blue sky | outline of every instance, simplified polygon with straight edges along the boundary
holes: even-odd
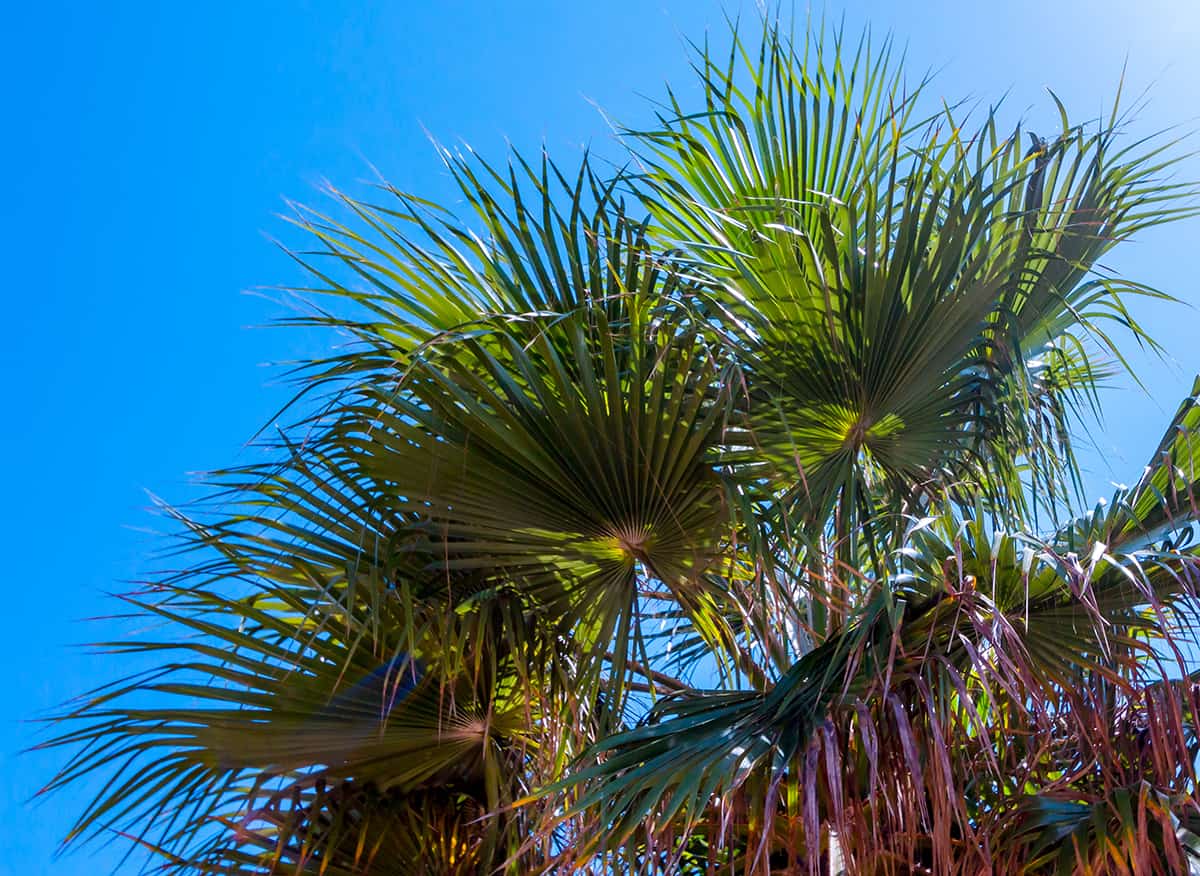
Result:
[[[118,610],[106,593],[150,570],[155,527],[146,490],[176,502],[195,495],[187,473],[247,459],[245,443],[287,397],[276,370],[259,366],[317,353],[326,340],[310,333],[251,328],[288,311],[247,289],[299,281],[298,271],[269,239],[300,242],[278,214],[287,198],[319,204],[322,179],[359,192],[376,169],[400,187],[437,200],[450,190],[427,135],[498,156],[506,142],[566,155],[586,144],[609,149],[610,135],[596,104],[621,121],[643,122],[664,81],[687,82],[682,38],[723,29],[722,12],[755,7],[693,0],[634,2],[278,3],[236,3],[10,4],[0,65],[7,96],[0,160],[8,179],[0,224],[9,257],[3,299],[11,330],[0,348],[5,412],[0,445],[9,500],[3,503],[10,633],[0,714],[0,873],[93,874],[117,865],[112,848],[50,859],[83,801],[65,793],[39,805],[26,803],[61,757],[17,754],[38,737],[29,720],[120,671],[116,660],[96,659],[72,644],[130,635],[131,627],[116,620],[81,621]],[[1128,89],[1152,88],[1135,131],[1196,125],[1200,76],[1200,7],[1186,0],[969,3],[853,3],[844,11],[851,31],[867,22],[907,43],[912,71],[941,68],[933,89],[949,97],[1006,98],[1009,120],[1051,118],[1050,85],[1081,120],[1105,110],[1129,56]],[[1087,460],[1097,495],[1111,479],[1135,476],[1200,364],[1195,310],[1157,305],[1137,312],[1178,361],[1134,357],[1153,396],[1122,386],[1106,394],[1108,417]],[[1153,231],[1117,252],[1110,265],[1196,305],[1200,300],[1195,264],[1200,220]],[[1188,159],[1179,174],[1200,180],[1200,161]]]

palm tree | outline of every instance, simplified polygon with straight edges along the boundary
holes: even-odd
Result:
[[[669,94],[654,130],[625,132],[630,161],[617,171],[510,156],[504,166],[444,153],[470,215],[461,217],[384,185],[369,202],[334,191],[341,218],[304,210],[295,221],[316,245],[297,256],[315,279],[304,295],[329,304],[298,321],[348,334],[346,350],[297,369],[299,421],[269,445],[273,461],[215,473],[213,502],[176,510],[182,571],[164,572],[124,600],[152,632],[107,646],[151,667],[65,707],[47,744],[71,751],[48,791],[100,774],[107,783],[81,814],[73,838],[121,834],[167,873],[488,873],[1200,873],[1199,691],[1192,625],[1200,554],[1192,544],[1200,406],[1186,399],[1134,485],[1087,511],[1072,447],[1129,341],[1152,346],[1125,301],[1162,293],[1102,269],[1100,258],[1133,233],[1192,214],[1193,187],[1168,181],[1173,142],[1123,139],[1124,117],[1062,126],[1050,139],[1002,128],[996,116],[931,103],[882,46],[816,30],[796,41],[769,21],[754,42],[733,31],[728,55],[697,47],[693,64],[704,100],[688,106]]]

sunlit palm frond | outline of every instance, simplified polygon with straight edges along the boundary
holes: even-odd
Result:
[[[139,635],[103,646],[145,669],[66,706],[45,745],[71,752],[49,791],[105,780],[73,836],[125,835],[175,874],[608,873],[1162,873],[1195,870],[1200,838],[1196,662],[1199,381],[1135,484],[1080,515],[1073,436],[1131,341],[1153,347],[1127,303],[1159,292],[1106,271],[1099,260],[1132,234],[1193,213],[1192,188],[1169,181],[1171,141],[1122,142],[1125,119],[1062,125],[1047,139],[960,106],[928,105],[926,81],[909,86],[890,44],[812,29],[801,46],[769,20],[757,44],[734,32],[728,56],[698,47],[699,105],[671,94],[655,130],[631,133],[629,166],[611,175],[511,154],[505,167],[442,152],[465,216],[381,184],[371,201],[333,192],[339,216],[296,211],[313,249],[293,253],[310,274],[314,313],[295,322],[338,330],[351,345],[296,369],[298,422],[262,446],[272,460],[214,474],[212,502],[167,513],[180,530],[180,564],[125,598]]]
[[[865,495],[914,500],[930,492],[956,496],[985,489],[1012,510],[1029,497],[1019,478],[1033,478],[1046,507],[1054,508],[1077,482],[1069,436],[1072,421],[1093,404],[1095,387],[1110,370],[1103,356],[1121,357],[1110,327],[1115,320],[1145,341],[1122,296],[1158,292],[1111,276],[1097,261],[1117,242],[1151,225],[1188,214],[1187,186],[1160,180],[1169,142],[1118,147],[1116,124],[1080,128],[1063,117],[1060,135],[1025,151],[1021,129],[1001,134],[994,113],[975,123],[956,109],[924,110],[923,83],[908,88],[886,42],[876,48],[865,37],[851,53],[840,34],[812,36],[800,47],[770,25],[758,48],[736,39],[727,64],[705,48],[696,60],[706,111],[690,112],[673,100],[658,129],[632,135],[648,155],[641,185],[659,234],[690,256],[715,282],[703,305],[744,357],[757,447],[735,457],[753,478],[772,466],[791,487],[795,514],[825,522],[838,502],[841,532],[853,541]]]

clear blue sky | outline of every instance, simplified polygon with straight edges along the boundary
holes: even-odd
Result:
[[[28,719],[112,676],[119,666],[68,646],[129,633],[119,622],[80,620],[116,609],[104,593],[148,570],[156,519],[146,512],[148,489],[174,502],[193,496],[186,473],[246,459],[243,444],[285,398],[265,364],[317,352],[321,339],[295,332],[247,329],[284,313],[279,306],[242,290],[299,280],[297,270],[266,238],[297,239],[277,216],[285,197],[317,203],[316,185],[325,178],[352,189],[378,169],[400,187],[438,199],[448,188],[425,132],[497,156],[507,140],[531,148],[543,141],[560,156],[610,137],[591,100],[622,121],[643,122],[664,81],[686,82],[681,36],[722,28],[722,5],[704,0],[459,3],[371,2],[73,3],[8,4],[0,64],[7,105],[0,159],[8,180],[0,220],[8,262],[3,299],[11,330],[0,348],[4,380],[0,459],[4,461],[7,611],[11,638],[5,651],[0,726],[0,874],[94,874],[115,866],[112,849],[49,860],[81,801],[63,795],[38,805],[25,802],[58,763],[57,757],[16,754],[37,737]],[[1131,87],[1154,87],[1138,130],[1193,124],[1200,113],[1200,7],[1188,0],[1014,0],[983,2],[847,3],[850,28],[867,21],[907,42],[912,67],[942,67],[934,88],[951,98],[1008,96],[1010,117],[1049,118],[1048,85],[1082,118],[1100,113],[1112,96],[1127,54]],[[1155,397],[1114,389],[1107,397],[1109,417],[1091,460],[1097,492],[1112,478],[1134,476],[1200,364],[1196,311],[1156,306],[1139,312],[1179,362],[1138,361]],[[1150,233],[1118,253],[1113,266],[1198,304],[1200,221]],[[1181,173],[1200,180],[1200,162],[1191,160]]]

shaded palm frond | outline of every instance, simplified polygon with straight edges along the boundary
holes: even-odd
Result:
[[[878,580],[843,630],[810,651],[769,688],[755,692],[685,694],[661,702],[643,725],[605,740],[592,749],[600,761],[565,780],[561,787],[583,786],[574,806],[597,820],[596,853],[620,844],[644,826],[676,823],[680,835],[702,823],[710,807],[729,808],[751,780],[770,788],[756,833],[767,853],[772,818],[791,819],[794,854],[821,855],[826,830],[840,838],[843,857],[856,872],[888,872],[884,847],[900,861],[923,861],[938,872],[976,872],[1002,851],[1031,867],[1052,843],[1058,856],[1069,833],[1081,861],[1186,861],[1189,853],[1186,827],[1196,808],[1197,688],[1189,681],[1200,553],[1171,544],[1115,554],[1104,541],[1089,541],[1082,555],[1064,549],[1097,521],[1074,523],[1050,541],[995,532],[982,514],[972,521],[945,514],[916,521],[908,529],[893,578]],[[1161,516],[1162,477],[1193,483],[1177,463],[1198,438],[1194,398],[1184,405],[1143,483],[1112,504],[1121,514],[1104,518],[1121,535],[1155,525]],[[1056,800],[1083,806],[1089,814],[1042,823]],[[1125,807],[1132,798],[1142,827],[1131,832]],[[1177,528],[1196,518],[1182,510],[1173,518]],[[711,829],[729,832],[727,821]]]

